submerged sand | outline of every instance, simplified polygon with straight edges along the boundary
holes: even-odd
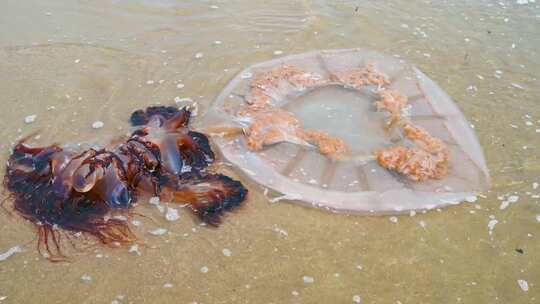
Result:
[[[167,202],[161,202],[162,210],[142,199],[136,210],[149,218],[137,217],[134,228],[141,242],[135,247],[106,249],[85,238],[65,247],[73,260],[69,263],[49,263],[35,251],[35,228],[12,213],[9,199],[0,214],[0,303],[404,303],[537,303],[540,299],[540,114],[538,14],[539,3],[519,4],[514,1],[416,1],[327,3],[323,1],[304,1],[258,4],[250,1],[204,2],[197,1],[61,2],[32,1],[3,3],[0,15],[0,92],[2,108],[0,112],[1,162],[6,161],[11,143],[23,135],[38,131],[37,143],[95,141],[106,142],[128,131],[127,119],[133,110],[152,104],[172,104],[196,101],[202,115],[226,83],[246,66],[282,55],[318,49],[364,47],[386,54],[399,56],[420,68],[450,94],[473,125],[482,144],[493,180],[491,191],[467,203],[442,210],[395,217],[372,217],[332,214],[291,204],[283,200],[273,204],[256,185],[237,175],[252,190],[246,206],[228,216],[219,229],[202,226],[196,218],[178,206],[179,219],[167,221]],[[234,169],[223,166],[224,171],[235,176]]]

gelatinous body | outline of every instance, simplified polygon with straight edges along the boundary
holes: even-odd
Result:
[[[126,221],[107,217],[112,210],[129,212],[139,195],[165,196],[181,203],[188,203],[196,214],[207,223],[217,225],[223,212],[239,205],[245,198],[247,191],[241,183],[223,175],[208,172],[208,166],[215,160],[206,135],[188,129],[190,110],[171,107],[151,107],[132,113],[131,122],[137,128],[127,140],[110,147],[77,151],[55,145],[44,147],[29,147],[23,140],[16,145],[8,161],[4,183],[14,200],[15,211],[39,227],[38,249],[55,258],[62,257],[59,242],[62,230],[87,233],[96,237],[104,244],[126,244],[135,241]]]
[[[339,211],[371,213],[397,213],[411,210],[426,209],[457,203],[489,187],[489,176],[481,148],[469,124],[452,100],[434,83],[419,70],[397,59],[365,50],[352,49],[319,51],[285,57],[254,65],[243,71],[227,85],[203,119],[203,126],[214,126],[215,141],[225,157],[258,183],[298,202]],[[241,127],[244,132],[217,132]]]

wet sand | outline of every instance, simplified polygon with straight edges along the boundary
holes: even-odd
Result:
[[[350,216],[330,213],[285,202],[270,204],[261,189],[225,165],[222,170],[242,180],[251,190],[248,202],[240,209],[228,215],[219,229],[204,227],[189,211],[179,208],[180,220],[169,222],[159,210],[143,199],[135,210],[150,218],[136,217],[142,224],[132,228],[139,238],[138,250],[104,248],[90,239],[78,239],[75,247],[65,244],[71,263],[50,263],[36,253],[35,227],[11,212],[11,202],[6,200],[0,213],[0,255],[18,244],[25,250],[0,261],[0,303],[353,303],[360,298],[363,303],[534,303],[540,302],[540,119],[540,53],[540,3],[519,5],[514,1],[426,1],[364,2],[288,1],[259,4],[249,1],[82,1],[6,1],[0,13],[0,132],[1,164],[5,163],[12,143],[25,134],[40,132],[34,143],[97,141],[106,142],[129,131],[127,120],[132,111],[154,104],[175,105],[175,98],[190,98],[199,104],[199,114],[203,114],[226,83],[248,65],[280,56],[318,49],[364,47],[391,55],[398,55],[419,67],[455,100],[478,133],[492,176],[492,188],[477,201],[413,216],[398,216],[396,223],[388,217]],[[161,227],[168,231],[158,237],[149,233]],[[96,120],[105,123],[101,129],[91,128]],[[527,281],[528,291],[523,290],[517,280]],[[24,122],[28,115],[37,115],[32,123]]]

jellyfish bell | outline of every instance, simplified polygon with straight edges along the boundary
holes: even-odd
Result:
[[[470,125],[450,97],[420,70],[398,59],[359,49],[321,51],[289,56],[253,65],[240,73],[225,87],[199,124],[200,128],[210,133],[223,156],[258,184],[282,194],[281,198],[312,206],[347,212],[387,214],[434,208],[457,203],[489,188],[489,176],[482,150]]]

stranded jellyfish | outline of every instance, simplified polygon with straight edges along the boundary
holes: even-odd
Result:
[[[62,236],[71,237],[68,232],[83,233],[93,236],[103,243],[109,245],[116,244],[120,245],[134,242],[135,238],[126,221],[110,216],[112,212],[129,214],[139,196],[156,196],[183,204],[187,204],[200,219],[212,225],[218,225],[224,212],[233,209],[244,201],[247,191],[241,183],[214,171],[211,165],[214,160],[214,154],[205,135],[189,129],[190,110],[158,106],[133,112],[131,122],[135,129],[129,137],[105,147],[86,149],[73,149],[68,146],[53,145],[42,147],[31,147],[23,140],[16,144],[8,161],[4,183],[14,201],[14,209],[23,217],[36,225],[38,229],[38,250],[48,255],[51,260],[63,260],[60,241]]]
[[[457,203],[489,187],[489,176],[482,150],[470,125],[453,101],[431,80],[419,70],[398,59],[363,50],[319,51],[290,56],[254,65],[243,71],[227,85],[203,119],[203,123],[226,159],[259,184],[283,195],[273,200],[284,199],[337,211],[383,214],[433,208]]]

